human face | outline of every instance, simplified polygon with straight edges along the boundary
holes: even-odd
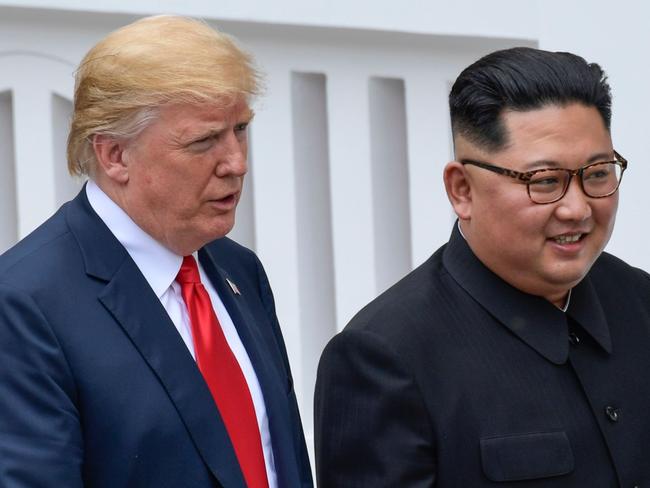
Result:
[[[199,105],[176,104],[162,107],[158,118],[126,147],[123,158],[128,172],[128,180],[124,186],[121,201],[122,207],[137,224],[158,241],[179,255],[188,255],[207,243],[228,233],[234,225],[235,211],[242,189],[243,178],[247,170],[247,126],[253,115],[244,100],[225,108],[211,104]]]
[[[525,292],[544,297],[559,306],[563,304],[568,290],[581,281],[604,248],[612,234],[618,202],[618,193],[605,198],[589,198],[583,192],[578,178],[573,178],[565,196],[557,202],[542,205],[533,203],[528,197],[524,183],[475,167],[465,167],[470,193],[467,218],[460,222],[471,249],[485,265],[507,282]],[[549,105],[542,108],[528,111],[507,111],[501,117],[508,135],[508,143],[504,149],[486,153],[464,139],[456,142],[457,159],[486,159],[501,166],[520,171],[525,171],[549,167],[576,169],[588,163],[615,159],[611,138],[596,108],[576,103],[565,106]]]

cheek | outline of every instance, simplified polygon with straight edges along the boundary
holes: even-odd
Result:
[[[550,213],[547,209],[539,208],[530,202],[525,191],[518,193],[514,187],[512,191],[505,194],[495,194],[489,199],[484,201],[482,207],[482,212],[494,227],[502,229],[509,236],[521,238],[525,238],[537,228],[544,225],[547,220]]]
[[[618,198],[607,201],[599,201],[594,207],[594,215],[596,222],[602,229],[605,232],[609,235],[613,229],[615,221],[618,205]]]
[[[199,164],[195,161],[187,161],[183,163],[174,165],[164,172],[157,175],[159,180],[156,184],[160,187],[164,188],[169,197],[182,204],[182,206],[191,206],[198,203],[203,195],[210,181],[212,173],[207,164]]]
[[[553,222],[553,209],[548,207],[525,202],[518,209],[512,208],[510,213],[501,213],[498,217],[502,226],[508,226],[510,237],[510,247],[517,250],[516,253],[523,266],[530,266],[533,261],[542,257],[547,250],[547,229],[549,222]]]

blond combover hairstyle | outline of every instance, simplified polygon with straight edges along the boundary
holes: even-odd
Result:
[[[214,30],[204,22],[188,18],[167,15],[144,18],[113,32],[88,51],[75,75],[74,107],[67,148],[68,168],[72,175],[92,175],[96,162],[92,141],[94,135],[106,135],[126,140],[136,137],[156,116],[161,106],[171,103],[199,104],[209,102],[227,106],[243,98],[249,102],[260,90],[260,80],[250,55],[242,51],[228,35]]]

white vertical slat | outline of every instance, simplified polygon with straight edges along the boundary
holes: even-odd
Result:
[[[303,389],[309,401],[302,413],[308,435],[313,421],[313,410],[311,406],[319,356],[323,348],[336,331],[336,327],[330,191],[328,138],[327,127],[326,80],[324,75],[311,73],[292,73],[292,84],[293,141],[295,160],[298,248],[301,344],[303,355],[301,366],[303,378]]]
[[[0,92],[0,254],[13,245],[18,240],[18,230],[16,200],[15,177],[14,141],[13,118],[13,110],[12,95],[10,91]]]
[[[256,249],[254,202],[254,179],[253,162],[254,158],[252,148],[252,130],[249,128],[248,135],[249,146],[248,157],[248,172],[244,180],[242,192],[236,211],[236,219],[235,224],[228,237],[245,246],[253,250]]]
[[[23,52],[0,57],[0,71],[3,85],[13,88],[13,113],[16,195],[16,209],[19,239],[24,237],[53,213],[60,202],[75,193],[81,183],[67,181],[64,151],[71,106],[67,100],[72,99],[73,83],[73,67],[64,61],[35,53]]]
[[[294,159],[292,148],[292,128],[291,111],[286,103],[291,97],[290,73],[280,67],[271,67],[267,73],[266,88],[269,95],[256,107],[252,143],[252,150],[255,157],[255,182],[253,194],[257,251],[265,267],[275,293],[277,310],[291,363],[297,395],[302,399],[302,372],[300,366],[302,360],[297,252],[296,199],[294,191],[295,186]]]
[[[406,101],[408,125],[409,169],[410,205],[411,211],[412,253],[413,267],[422,263],[441,245],[448,239],[454,217],[444,189],[443,178],[443,168],[452,157],[447,99],[448,81],[439,74],[417,73],[406,80]]]
[[[54,168],[55,198],[55,203],[57,207],[74,197],[80,190],[86,178],[72,177],[69,173],[67,167],[67,158],[66,154],[67,138],[70,127],[70,121],[72,113],[72,102],[68,99],[53,92],[51,96],[52,151]]]
[[[54,159],[49,142],[53,139],[51,108],[51,95],[49,91],[27,79],[25,84],[14,89],[14,122],[15,132],[14,136],[16,167],[17,208],[19,227],[19,238],[23,238],[51,215],[56,210]]]
[[[411,246],[410,213],[407,138],[407,125],[405,109],[404,83],[402,79],[373,77],[369,84],[369,105],[370,125],[375,242],[375,269],[377,280],[377,288],[379,292],[385,290],[409,272],[411,268]]]
[[[328,102],[330,149],[331,164],[330,168],[332,207],[337,319],[337,326],[340,331],[358,310],[376,295],[376,285],[371,165],[370,150],[370,134],[368,110],[368,76],[344,68],[328,74]]]

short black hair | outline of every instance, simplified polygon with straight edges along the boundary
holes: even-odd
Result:
[[[598,110],[608,131],[610,130],[611,114],[611,92],[605,72],[598,64],[586,62],[582,57],[566,52],[552,52],[526,47],[516,47],[490,53],[463,70],[454,83],[449,96],[451,123],[454,137],[461,135],[473,143],[491,151],[502,149],[507,143],[507,135],[500,116],[504,110],[525,111],[537,109],[549,105],[565,106],[570,103],[577,102]]]

